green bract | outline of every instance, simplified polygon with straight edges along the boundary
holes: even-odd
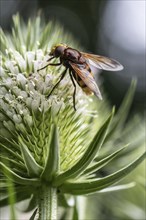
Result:
[[[141,155],[134,161],[123,168],[104,177],[97,178],[95,172],[106,165],[123,151],[124,147],[100,157],[100,148],[107,143],[119,129],[126,118],[126,114],[119,113],[112,122],[114,111],[108,116],[102,115],[97,117],[97,112],[93,110],[91,99],[84,95],[79,87],[76,96],[76,104],[77,112],[74,111],[72,98],[73,88],[70,79],[66,76],[59,86],[47,100],[47,95],[63,70],[63,67],[53,67],[49,66],[45,69],[38,72],[37,70],[43,66],[46,65],[50,48],[56,43],[64,42],[73,46],[77,46],[69,35],[65,35],[59,25],[51,22],[46,25],[40,22],[39,16],[34,20],[29,20],[27,27],[19,18],[19,16],[15,16],[12,31],[12,35],[5,35],[1,29],[1,50],[0,95],[0,121],[1,175],[1,187],[0,191],[2,195],[0,202],[1,206],[29,199],[27,211],[30,211],[36,207],[31,219],[38,213],[40,219],[57,219],[57,195],[59,199],[58,204],[65,207],[68,206],[68,202],[64,196],[67,194],[74,195],[85,195],[106,189],[121,179],[130,172],[145,158],[145,154]],[[127,113],[134,91],[134,82],[123,105],[122,109]],[[76,206],[74,206],[74,216],[77,216]],[[121,186],[122,190],[126,186]]]

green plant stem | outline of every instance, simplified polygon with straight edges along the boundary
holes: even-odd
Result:
[[[45,186],[43,185],[40,190],[39,193],[39,220],[57,220],[57,189],[55,188],[53,188],[49,186]]]

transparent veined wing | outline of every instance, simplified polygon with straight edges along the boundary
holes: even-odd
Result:
[[[99,69],[101,69],[111,71],[119,71],[123,69],[123,66],[117,61],[113,59],[110,59],[110,58],[98,55],[90,54],[81,52],[83,53],[80,53],[84,56],[83,57],[89,61],[89,64]]]
[[[80,65],[70,62],[70,64],[73,69],[83,81],[86,85],[98,98],[102,100],[102,97],[98,87],[93,76],[88,70],[88,69],[82,67],[84,66]]]

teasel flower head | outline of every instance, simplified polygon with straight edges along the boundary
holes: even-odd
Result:
[[[28,199],[28,210],[34,210],[32,218],[37,215],[39,219],[57,219],[57,199],[59,205],[65,206],[64,204],[67,200],[66,195],[85,195],[105,189],[119,180],[132,170],[143,160],[145,155],[143,155],[126,167],[112,174],[102,178],[97,178],[94,172],[104,166],[125,148],[123,148],[98,161],[97,156],[101,147],[106,140],[110,125],[114,110],[107,118],[98,115],[93,106],[91,98],[86,97],[79,87],[76,94],[76,104],[77,112],[74,111],[72,98],[73,92],[73,87],[69,77],[67,76],[61,81],[58,87],[53,92],[49,98],[46,97],[63,70],[63,67],[56,67],[50,66],[40,71],[37,70],[46,65],[51,47],[58,42],[64,42],[72,46],[78,46],[69,34],[65,34],[62,28],[58,24],[50,22],[47,25],[41,22],[39,17],[33,20],[29,20],[26,26],[17,15],[13,17],[14,23],[12,30],[12,34],[5,35],[1,29],[1,47],[2,51],[1,56],[0,79],[0,136],[1,158],[1,188],[2,198],[0,202],[1,206],[18,202]],[[98,130],[92,129],[98,123]],[[101,124],[104,118],[103,124]]]

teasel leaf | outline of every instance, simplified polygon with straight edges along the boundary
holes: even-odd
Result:
[[[95,163],[85,170],[83,174],[87,174],[88,175],[94,173],[92,172],[96,172],[100,169],[105,166],[110,162],[117,156],[120,155],[118,154],[122,152],[120,151],[123,151],[126,147],[127,149],[127,145],[124,147],[119,149],[113,153],[102,159],[96,162]],[[98,157],[95,159],[98,160]]]
[[[132,182],[127,184],[117,185],[112,187],[108,187],[104,189],[97,192],[98,194],[101,193],[108,193],[109,192],[110,193],[111,192],[124,190],[129,189],[136,186],[136,183],[134,182]]]
[[[120,131],[120,129],[124,124],[130,109],[132,102],[135,92],[136,86],[136,80],[133,80],[131,83],[131,85],[127,92],[126,96],[125,96],[123,101],[122,104],[121,104],[119,109],[115,116],[111,125],[110,130],[106,137],[106,140],[105,141],[109,140],[111,137],[112,136],[116,134],[116,133]]]
[[[51,137],[50,146],[48,146],[48,155],[46,159],[46,163],[43,171],[41,175],[41,178],[46,180],[47,181],[51,181],[51,180],[53,176],[53,175],[57,174],[57,173],[59,169],[59,142],[58,138],[59,138],[58,134],[58,130],[56,124],[54,123],[52,127],[52,133]]]
[[[54,179],[53,184],[54,186],[58,186],[68,179],[74,178],[81,174],[88,166],[92,161],[101,147],[105,138],[106,135],[111,121],[114,113],[114,109],[112,113],[99,130],[94,137],[88,148],[83,155],[79,161],[71,168],[65,172],[59,175]]]
[[[36,178],[26,178],[22,177],[17,174],[4,164],[5,163],[0,162],[0,166],[3,171],[7,177],[8,178],[12,180],[13,182],[18,183],[24,185],[31,185],[29,186],[33,185],[36,186],[40,185],[40,180]]]
[[[42,167],[37,164],[34,158],[31,154],[31,153],[26,145],[23,141],[23,140],[19,135],[19,138],[20,146],[23,157],[28,173],[29,176],[35,177],[39,176],[42,171]]]
[[[20,149],[18,148],[18,144],[15,143],[9,140],[7,140],[6,138],[1,140],[5,140],[5,144],[1,143],[0,142],[1,151],[3,151],[7,152],[8,156],[9,154],[13,156],[17,159],[22,162],[23,160],[21,155],[20,154]]]
[[[9,158],[8,155],[6,156],[0,156],[0,159],[4,161],[5,161],[6,164],[12,164],[10,165],[15,167],[15,169],[20,170],[21,169],[24,173],[26,171],[25,168],[24,164],[23,164],[19,162],[18,162],[14,159]]]
[[[67,182],[63,184],[59,188],[62,194],[63,193],[69,193],[73,195],[81,195],[94,193],[97,191],[101,190],[114,184],[115,184],[122,179],[137,167],[146,157],[146,152],[144,153],[134,161],[127,166],[110,175],[107,176],[99,179],[91,179],[87,181],[87,180],[83,182],[82,180],[74,182]]]

